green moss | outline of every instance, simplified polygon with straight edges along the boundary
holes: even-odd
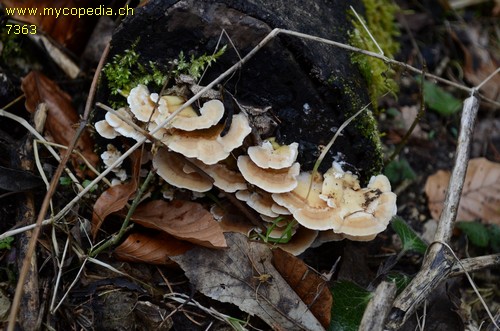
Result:
[[[366,150],[366,160],[371,160],[363,165],[366,167],[363,169],[366,177],[368,179],[373,175],[380,174],[384,165],[382,147],[380,139],[380,134],[378,130],[378,125],[372,112],[368,109],[361,114],[352,124],[362,137],[371,143],[365,144]],[[351,107],[352,111],[345,114],[345,117],[348,118],[366,105],[361,104],[360,100],[355,92],[349,88],[349,84],[343,84],[344,88],[344,92],[348,100],[351,100],[352,104]]]
[[[394,20],[394,16],[398,8],[392,1],[384,0],[363,0],[365,8],[365,24],[384,53],[384,55],[390,58],[394,56],[399,50],[399,45],[395,38],[399,35],[399,31]],[[357,64],[367,83],[373,107],[377,108],[378,100],[382,95],[389,93],[396,93],[398,89],[397,85],[392,78],[394,74],[393,70],[383,61],[372,57],[357,53],[353,53],[352,58],[353,62]],[[351,45],[363,49],[378,53],[379,51],[375,44],[357,18],[354,15],[352,21],[354,29],[349,33]]]
[[[181,51],[177,60],[173,61],[177,68],[173,72],[176,77],[180,74],[188,74],[196,80],[200,78],[204,70],[217,60],[221,56],[223,55],[226,49],[226,45],[219,50],[215,53],[211,55],[204,54],[197,58],[193,54],[188,62],[185,57],[183,52]]]
[[[138,41],[133,44],[131,48],[126,50],[121,54],[115,55],[111,62],[107,63],[103,69],[104,74],[106,77],[111,96],[121,95],[126,97],[132,88],[140,84],[148,86],[158,90],[162,87],[169,74],[167,68],[161,68],[155,63],[151,61],[146,66],[139,62],[140,54],[135,51]],[[226,46],[224,46],[219,51],[212,55],[202,55],[196,58],[193,54],[188,61],[182,51],[179,55],[179,57],[171,62],[173,68],[171,74],[175,77],[181,74],[187,74],[191,76],[196,80],[201,76],[202,72],[214,62],[225,52]],[[124,98],[110,100],[111,105],[115,108],[126,105]]]
[[[140,84],[147,85],[152,85],[156,88],[161,88],[166,78],[166,73],[156,64],[151,61],[146,66],[139,62],[140,55],[135,50],[137,42],[135,42],[130,49],[125,50],[122,54],[115,55],[111,61],[104,66],[103,72],[106,77],[111,96],[118,95],[127,96],[131,89]],[[116,108],[125,105],[125,100],[121,98],[110,100],[112,107]]]
[[[8,34],[7,29],[3,29],[0,35],[0,41],[2,44],[1,58],[4,63],[9,63],[9,60],[21,56],[21,49],[19,45],[19,39],[18,35],[14,34]]]

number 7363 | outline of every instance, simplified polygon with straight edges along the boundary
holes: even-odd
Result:
[[[26,35],[29,34],[36,34],[37,32],[37,26],[33,24],[31,25],[8,24],[4,25],[8,28],[7,33],[7,34],[11,34],[12,33],[17,35],[22,34]]]

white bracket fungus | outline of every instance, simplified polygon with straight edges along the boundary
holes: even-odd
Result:
[[[329,230],[325,240],[348,238],[354,240],[370,240],[386,228],[390,220],[396,213],[396,196],[392,191],[388,180],[384,175],[373,176],[366,187],[361,187],[357,176],[345,171],[336,163],[323,175],[317,172],[312,179],[309,172],[300,172],[300,165],[297,161],[299,143],[281,146],[270,139],[257,146],[247,148],[247,155],[240,155],[237,160],[238,172],[232,170],[223,162],[233,150],[243,145],[243,140],[253,131],[244,113],[233,115],[227,134],[222,135],[224,124],[219,124],[224,114],[224,104],[215,98],[203,104],[198,113],[191,107],[187,107],[176,116],[169,125],[157,131],[154,136],[168,148],[159,148],[153,159],[153,165],[157,170],[158,175],[171,185],[197,192],[207,192],[214,186],[228,193],[236,192],[236,197],[258,212],[268,228],[276,226],[270,237],[279,238],[284,234],[284,226],[295,219],[301,226],[292,229],[301,245],[290,242],[290,247],[284,246],[286,250],[301,254],[315,239],[319,230]],[[182,97],[169,95],[163,96],[149,92],[146,86],[139,85],[131,90],[127,100],[130,107],[117,110],[119,114],[133,121],[148,122],[147,130],[151,131],[186,102]],[[95,124],[96,131],[105,138],[112,139],[120,135],[138,140],[144,136],[117,116],[108,112],[103,120]],[[116,157],[109,149],[101,156],[106,164]],[[276,218],[282,216],[283,220],[276,222]]]
[[[184,158],[177,154],[170,152],[165,148],[161,148],[157,152],[153,159],[153,165],[157,170],[157,174],[166,181],[166,182],[179,188],[184,188],[196,192],[208,192],[212,187],[212,182],[198,173],[194,172],[186,173],[183,169],[185,161]]]
[[[198,167],[208,175],[214,180],[213,185],[225,192],[233,193],[239,190],[247,190],[247,185],[243,177],[240,173],[230,170],[226,165],[222,164],[207,165],[195,159],[192,159],[191,162]],[[195,171],[194,168],[190,170]],[[183,170],[186,172],[186,169]],[[189,165],[186,166],[190,167]]]
[[[271,168],[274,169],[281,169],[291,167],[296,160],[298,155],[298,143],[295,142],[289,145],[277,146],[275,147],[271,141],[264,141],[261,146],[252,146],[248,148],[247,152],[252,161],[259,167],[265,169]]]
[[[300,164],[296,162],[291,167],[280,169],[263,169],[259,167],[251,160],[249,156],[243,155],[238,157],[237,165],[244,178],[250,183],[269,193],[280,193],[292,191],[297,186],[297,182],[296,178],[299,174],[300,170]]]
[[[116,115],[110,112],[107,112],[104,120],[96,122],[95,127],[97,132],[103,137],[109,139],[113,139],[120,135],[133,139],[137,141],[141,139],[143,135],[137,131],[130,125],[128,124]],[[125,118],[132,120],[131,114],[125,108],[121,108],[115,111]]]
[[[172,150],[189,157],[195,158],[208,165],[214,164],[228,157],[230,153],[236,148],[242,146],[244,138],[252,131],[244,114],[233,115],[231,126],[229,130],[225,136],[221,137],[222,126],[218,126],[208,129],[195,131],[191,132],[179,130],[175,130],[169,134],[164,134],[161,140],[164,143]]]
[[[389,181],[384,175],[373,176],[366,188],[361,188],[357,177],[347,172],[339,171],[337,167],[332,167],[325,175],[324,181],[321,175],[317,173],[311,184],[311,174],[303,172],[298,177],[298,186],[291,192],[271,195],[275,202],[289,210],[298,222],[309,229],[322,230],[332,230],[336,233],[340,233],[350,237],[360,237],[361,241],[365,237],[375,235],[386,228],[390,220],[396,213],[396,195],[392,193]]]
[[[222,119],[224,112],[224,106],[222,102],[218,100],[211,100],[207,102],[199,109],[201,116],[191,117],[182,116],[181,114],[174,119],[172,123],[172,127],[182,130],[187,131],[191,131],[205,129],[209,128],[215,125]]]

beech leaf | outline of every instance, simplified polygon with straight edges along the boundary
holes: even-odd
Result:
[[[109,188],[101,194],[94,204],[92,220],[92,234],[94,238],[101,226],[107,216],[123,209],[126,205],[128,201],[138,188],[138,184],[137,180],[139,176],[142,154],[140,151],[136,151],[130,155],[131,165],[131,180],[127,183],[116,185]]]
[[[92,234],[94,239],[106,217],[111,214],[123,209],[132,195],[137,191],[137,183],[135,180],[131,180],[130,182],[113,186],[109,188],[101,194],[94,204],[92,220]]]
[[[311,270],[303,261],[291,254],[276,248],[273,252],[273,264],[280,274],[308,307],[321,324],[326,328],[330,325],[331,313],[331,309],[333,298],[325,280],[318,274]]]
[[[469,161],[467,172],[458,210],[457,220],[471,221],[475,219],[482,219],[485,223],[494,224],[500,224],[500,164],[489,161],[484,158],[477,158]],[[438,220],[442,211],[445,196],[450,177],[450,171],[441,170],[428,177],[425,187],[425,191],[428,198],[428,207],[434,220]]]
[[[180,265],[191,282],[200,292],[216,300],[235,304],[242,310],[252,315],[256,315],[262,319],[275,330],[324,330],[320,322],[316,319],[307,306],[283,278],[271,263],[272,253],[268,245],[256,242],[249,242],[244,235],[236,233],[225,233],[229,248],[222,250],[215,250],[202,247],[196,247],[182,255],[170,257]]]
[[[188,201],[176,200],[169,202],[161,200],[154,200],[141,205],[136,209],[132,217],[134,222],[148,228],[161,230],[179,239],[188,241],[196,244],[214,248],[227,247],[222,229],[218,223],[209,212],[200,204]]]
[[[45,123],[45,133],[49,135],[54,142],[65,146],[69,145],[76,133],[76,126],[79,122],[79,117],[77,112],[71,102],[71,98],[66,92],[62,91],[56,83],[41,73],[36,71],[31,71],[22,81],[22,89],[26,98],[25,107],[32,115],[36,110],[39,103],[45,103],[48,109],[47,116]],[[75,147],[93,166],[97,165],[99,158],[94,152],[94,144],[88,132],[84,131],[80,137]],[[83,164],[82,160],[79,160],[75,157],[77,164]],[[74,167],[78,170],[78,166]],[[63,154],[67,151],[62,151]]]
[[[168,258],[171,256],[179,255],[184,253],[192,247],[192,244],[181,241],[163,232],[160,232],[154,235],[142,233],[133,233],[128,236],[123,243],[116,248],[113,253],[115,257],[123,261],[132,262],[137,262],[161,265],[166,265],[174,263]]]

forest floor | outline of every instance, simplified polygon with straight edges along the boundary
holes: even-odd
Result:
[[[110,248],[99,254],[87,256],[99,244],[91,239],[92,208],[100,194],[93,190],[73,208],[60,226],[42,228],[33,262],[37,269],[23,289],[26,294],[20,304],[19,323],[26,329],[77,330],[180,330],[283,329],[241,311],[236,304],[220,302],[198,292],[188,271],[162,257],[154,261],[155,248],[138,253],[133,243],[136,237],[123,240],[133,246],[124,254]],[[431,82],[424,85],[419,78],[393,67],[399,91],[381,98],[376,116],[381,134],[386,161],[400,144],[404,145],[392,162],[387,162],[384,172],[397,195],[398,215],[427,244],[432,244],[437,225],[436,205],[429,206],[429,200],[441,200],[441,177],[433,177],[439,170],[452,171],[461,117],[461,103],[470,95],[459,88]],[[499,67],[500,60],[500,3],[491,1],[456,8],[458,2],[444,1],[439,5],[433,1],[414,2],[400,0],[398,17],[400,50],[396,60],[421,68],[425,62],[425,71],[464,86],[476,86]],[[424,253],[413,247],[399,255],[409,239],[399,236],[391,226],[370,242],[359,242],[346,240],[328,243],[307,250],[298,257],[324,277],[308,281],[332,288],[334,309],[328,308],[329,330],[356,330],[371,292],[384,276],[397,274],[397,280],[405,283],[420,270]],[[57,66],[54,57],[26,37],[9,38],[2,27],[0,54],[0,105],[1,109],[31,121],[35,106],[28,104],[34,94],[57,95],[62,88],[70,97],[69,104],[82,115],[95,69],[114,23],[100,22],[97,34],[83,33],[68,21],[51,36],[53,42],[63,41],[80,57],[81,71],[72,79]],[[470,159],[479,161],[478,169],[487,169],[487,175],[467,175],[459,219],[449,244],[459,259],[500,254],[500,115],[500,73],[479,90],[483,95],[474,132]],[[33,153],[32,137],[19,122],[2,117],[0,123],[0,234],[35,222],[46,191],[40,177],[26,174],[38,167],[27,154]],[[492,322],[464,274],[448,279],[427,297],[425,303],[400,330],[484,330]],[[31,231],[0,239],[0,322],[7,323]],[[251,290],[249,297],[259,302],[259,293],[278,283],[257,253],[262,247],[249,244],[244,247],[246,262],[229,268],[249,268],[251,277],[242,280]],[[499,322],[500,302],[500,263],[472,274],[483,300]],[[77,190],[66,175],[52,197],[54,215],[71,200]],[[114,212],[122,209],[138,188],[137,182],[102,204]],[[76,130],[77,116],[73,124],[66,118],[50,131],[69,144]],[[44,150],[38,157],[50,182],[58,163]],[[35,69],[50,77],[50,82],[36,76],[32,87],[25,82],[21,91],[22,79]],[[109,236],[118,231],[123,213],[102,226]],[[141,239],[158,240],[158,234],[149,229],[143,230]],[[90,31],[97,25],[93,19],[79,22]],[[299,259],[274,256],[275,262],[280,259],[295,266]],[[84,176],[82,165],[70,160],[72,169]],[[418,121],[410,136],[404,136],[418,116]],[[231,237],[231,242],[241,246],[240,237]],[[89,39],[85,49],[77,38]],[[321,323],[319,308],[312,311]],[[184,268],[189,262],[176,260]],[[65,104],[64,96],[54,103]],[[199,269],[209,273],[216,269]]]

